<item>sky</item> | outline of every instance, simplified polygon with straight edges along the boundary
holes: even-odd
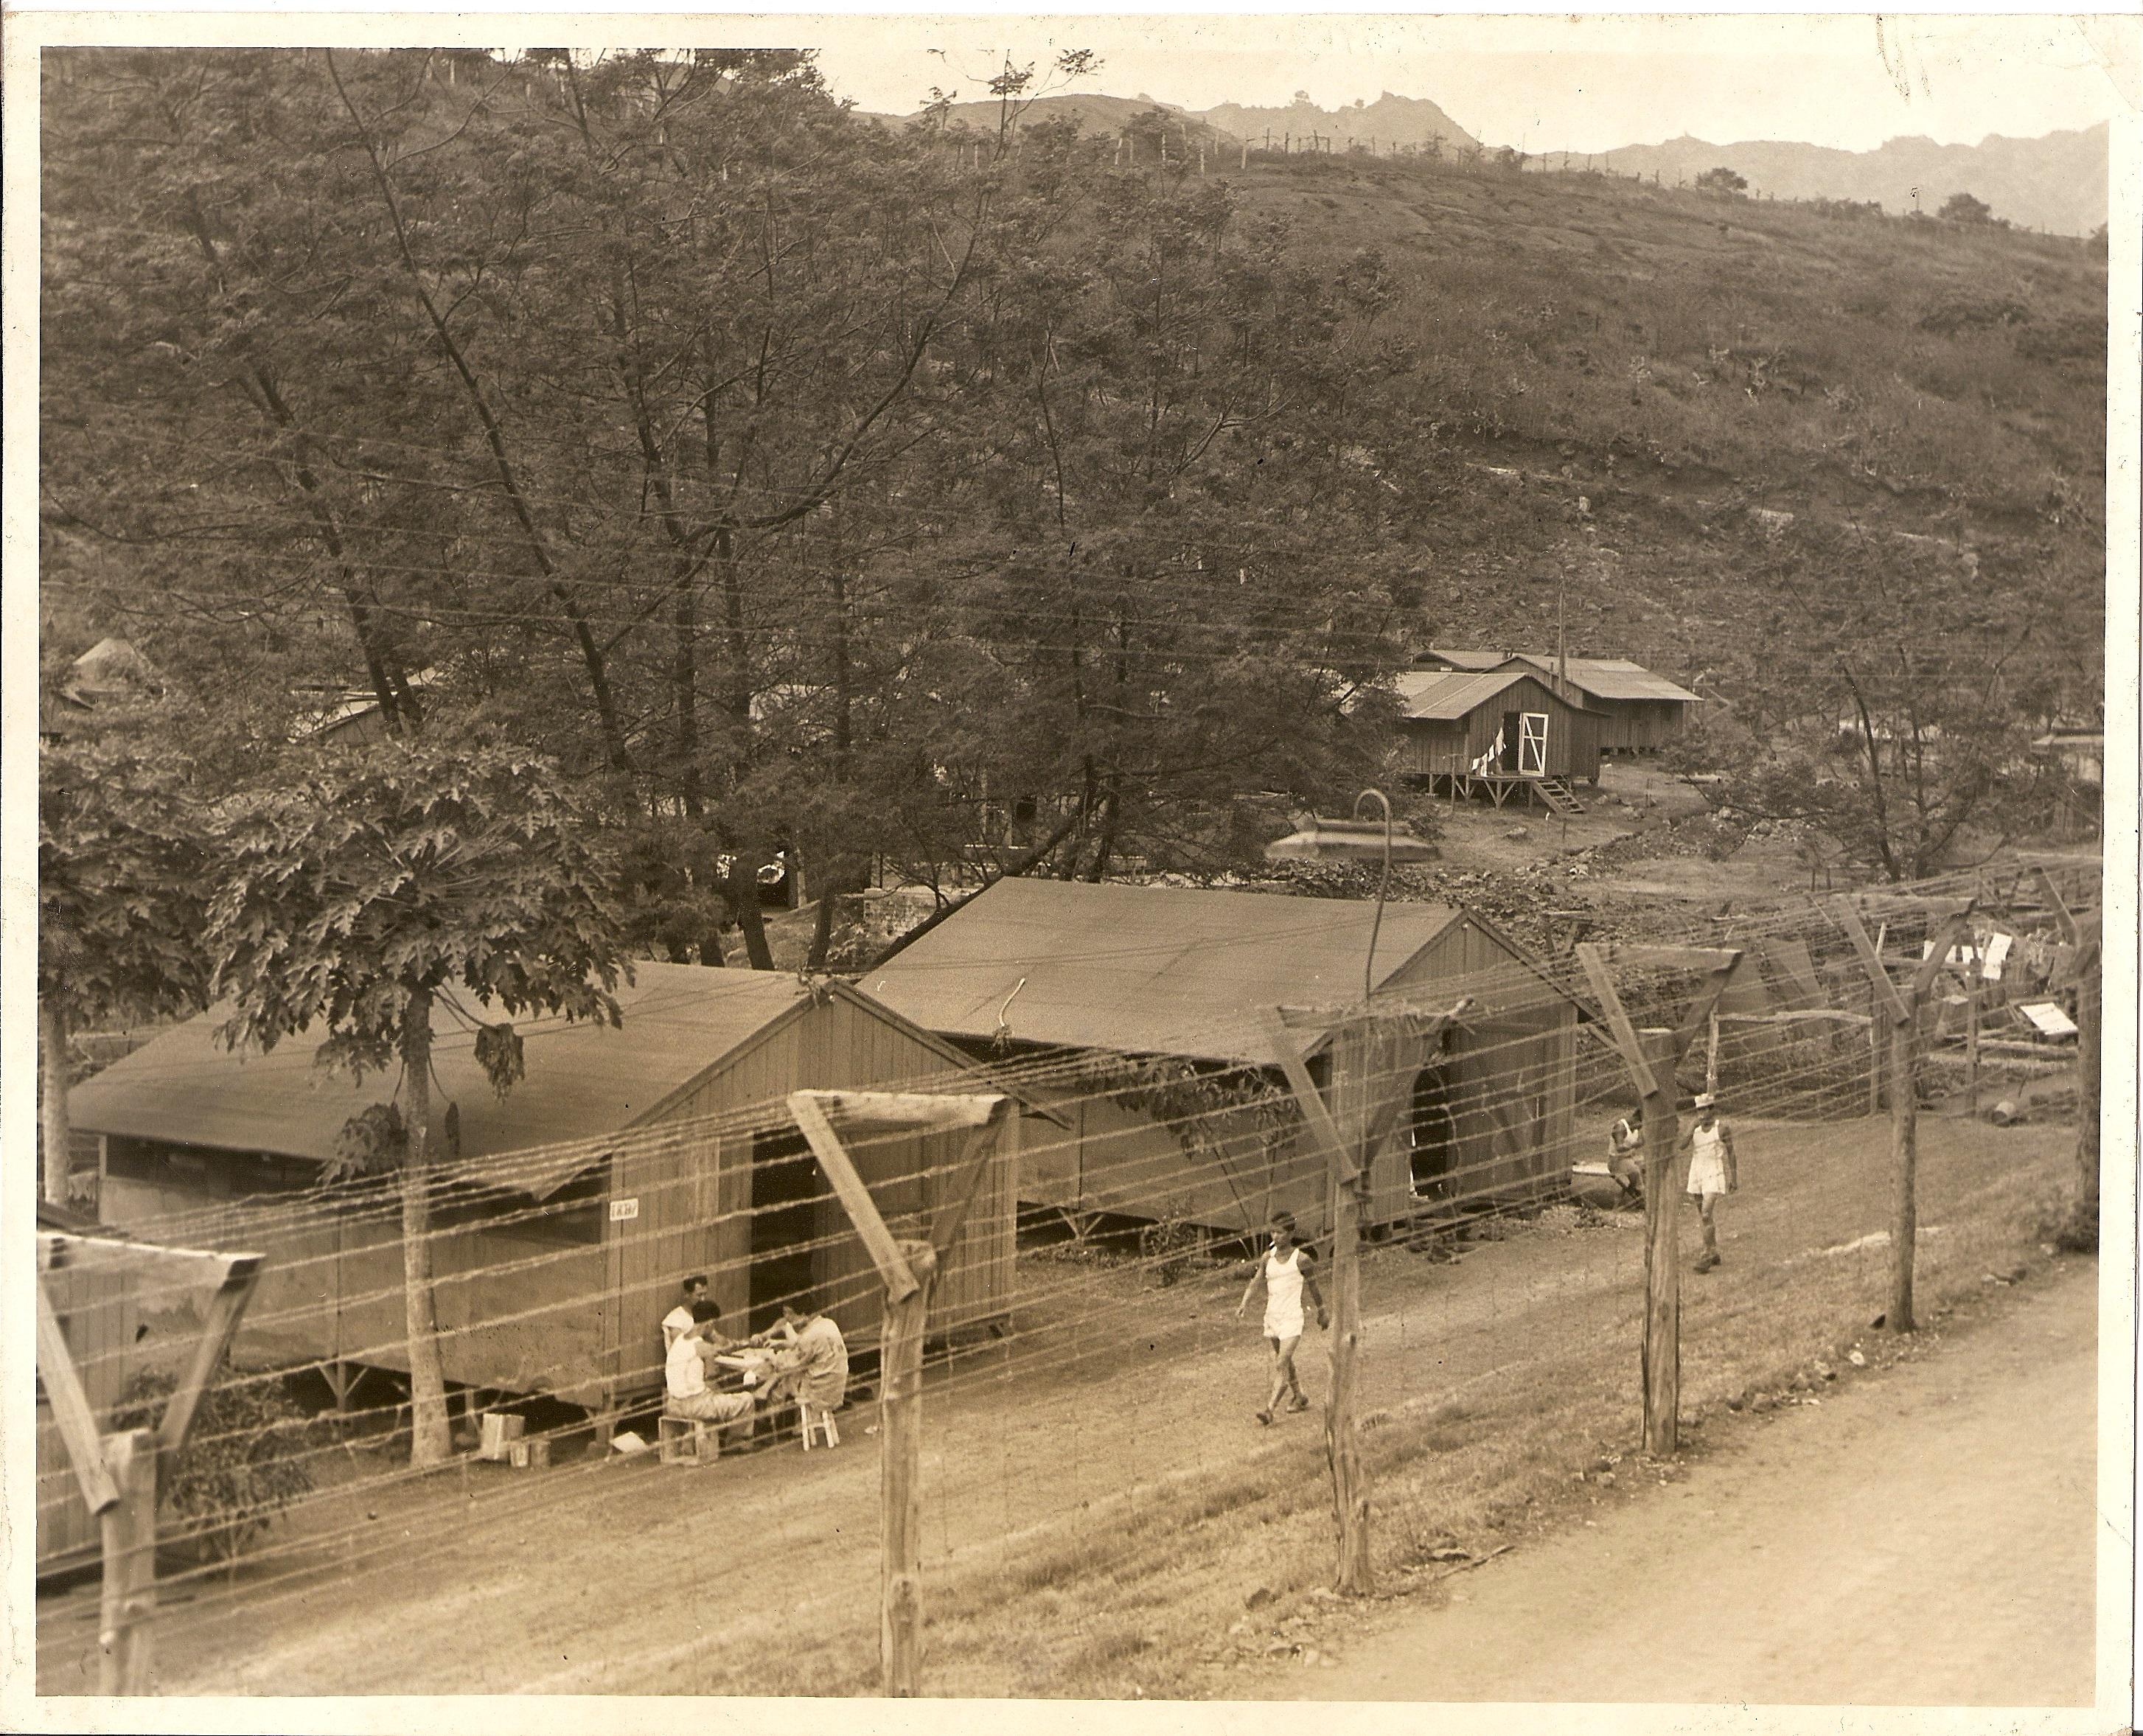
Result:
[[[1065,47],[1096,49],[1106,67],[1079,87],[1202,109],[1225,102],[1284,106],[1299,88],[1328,109],[1391,92],[1433,99],[1462,126],[1490,142],[1531,149],[1595,151],[1690,135],[1720,143],[1769,137],[1868,150],[1893,136],[1922,134],[1944,143],[1975,143],[1991,132],[2027,137],[2111,119],[2136,98],[2137,20],[1834,16],[1560,17],[1178,15],[1156,17],[840,17],[780,21],[794,41],[812,41],[829,85],[869,111],[908,112],[936,85],[975,97],[1001,57],[1040,62]]]
[[[1225,102],[1283,106],[1299,89],[1328,109],[1392,93],[1432,99],[1475,137],[1532,151],[1595,151],[1690,135],[1720,144],[1771,138],[1868,151],[1893,137],[1922,134],[1943,144],[1975,144],[1990,133],[2027,137],[2134,115],[2143,102],[2143,23],[2135,12],[2080,17],[2025,10],[2017,0],[2005,15],[1715,12],[1676,14],[1311,12],[1261,0],[1191,0],[1161,13],[1023,14],[989,0],[950,0],[965,13],[869,7],[720,12],[681,0],[594,9],[566,0],[425,0],[399,12],[352,12],[348,0],[286,0],[250,16],[147,0],[108,0],[75,40],[351,41],[469,46],[813,46],[832,89],[871,112],[912,113],[936,87],[976,98],[1002,58],[1045,63],[1062,48],[1092,48],[1105,65],[1078,89],[1203,109]],[[9,12],[62,13],[55,0],[10,0]]]

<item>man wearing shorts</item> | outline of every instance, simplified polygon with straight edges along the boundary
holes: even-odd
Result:
[[[1284,1402],[1288,1412],[1303,1412],[1310,1408],[1294,1369],[1294,1353],[1304,1328],[1304,1302],[1306,1297],[1321,1328],[1329,1324],[1329,1315],[1314,1276],[1314,1254],[1296,1240],[1296,1224],[1291,1214],[1281,1210],[1271,1217],[1269,1246],[1254,1270],[1236,1312],[1240,1318],[1260,1283],[1265,1287],[1266,1298],[1263,1329],[1272,1358],[1272,1387],[1265,1407],[1255,1414],[1260,1424],[1269,1425]]]
[[[1737,1166],[1731,1132],[1718,1115],[1715,1096],[1709,1093],[1697,1095],[1694,1103],[1696,1118],[1686,1140],[1691,1155],[1685,1190],[1696,1203],[1700,1219],[1704,1247],[1692,1269],[1701,1274],[1720,1265],[1715,1212],[1719,1199],[1738,1189]]]

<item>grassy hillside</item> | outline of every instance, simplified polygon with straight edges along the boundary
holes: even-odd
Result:
[[[1389,316],[1391,338],[1411,346],[1409,389],[1457,456],[1430,564],[1433,627],[1458,642],[1552,643],[1557,571],[1567,572],[1572,649],[1626,654],[1725,688],[1761,656],[1780,601],[1749,576],[1815,557],[1824,532],[1848,527],[1947,557],[1975,576],[1987,618],[1953,623],[1961,645],[2027,618],[2071,661],[2080,697],[2095,686],[2102,614],[2106,278],[2104,257],[2076,240],[1702,195],[1591,176],[1513,174],[1340,157],[1255,161],[1237,185],[1246,210],[1284,220],[1305,253],[1333,262],[1377,248],[1405,289]]]

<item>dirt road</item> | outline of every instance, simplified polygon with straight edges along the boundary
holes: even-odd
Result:
[[[1272,1694],[1340,1699],[1557,1700],[1784,1704],[2073,1705],[2092,1698],[2096,1268],[2081,1262],[1963,1341],[1812,1407],[1784,1412],[1733,1452],[1591,1525],[1454,1580],[1448,1606],[1418,1613],[1343,1654],[1339,1669],[1275,1676]]]

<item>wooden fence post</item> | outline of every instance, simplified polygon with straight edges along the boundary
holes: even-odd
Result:
[[[109,1695],[139,1695],[151,1691],[152,1631],[156,1601],[155,1575],[157,1446],[155,1436],[145,1427],[106,1436],[102,1445],[105,1464],[120,1493],[120,1500],[100,1516],[103,1573],[100,1604],[100,1693]]]
[[[1918,1008],[1913,1001],[1908,999],[1906,1016],[1892,1018],[1889,1042],[1893,1185],[1890,1227],[1893,1254],[1890,1293],[1886,1318],[1891,1330],[1901,1333],[1913,1330],[1913,1275],[1917,1226],[1916,1202],[1918,1062]]]
[[[1348,1021],[1334,1035],[1332,1066],[1342,1149],[1330,1154],[1328,1166],[1333,1244],[1331,1281],[1334,1291],[1329,1349],[1330,1374],[1325,1417],[1326,1448],[1334,1490],[1338,1555],[1335,1590],[1344,1595],[1368,1595],[1372,1590],[1368,1491],[1361,1465],[1355,1387],[1359,1331],[1359,1261],[1360,1210],[1370,1155],[1367,1148],[1372,1094],[1371,1071],[1376,1046],[1369,1023],[1362,1019]],[[1353,1165],[1343,1161],[1349,1151],[1355,1155]]]
[[[1984,978],[1976,954],[1967,991],[1966,1041],[1967,1046],[1967,1113],[1976,1119],[1979,1109],[1980,1076],[1981,1000]]]
[[[1890,1296],[1884,1322],[1893,1333],[1914,1331],[1913,1275],[1916,1252],[1917,1098],[1920,1010],[1961,935],[1967,944],[1972,936],[1962,910],[1948,914],[1928,942],[1926,956],[1905,983],[1893,982],[1881,953],[1881,937],[1871,942],[1858,914],[1842,898],[1831,908],[1858,955],[1873,996],[1875,1033],[1888,1024],[1889,1082],[1892,1131],[1893,1193],[1890,1232],[1892,1258]]]
[[[882,1343],[882,1544],[881,1671],[883,1692],[888,1697],[914,1697],[919,1691],[923,1620],[920,1585],[922,1570],[920,1463],[923,1357],[928,1303],[937,1269],[937,1254],[927,1243],[902,1242],[898,1247],[918,1288],[898,1300],[888,1296],[884,1308]]]
[[[1679,1229],[1681,1190],[1676,1185],[1675,1149],[1679,1138],[1675,1078],[1676,1057],[1672,1031],[1649,1028],[1637,1033],[1656,1086],[1643,1097],[1646,1166],[1646,1309],[1641,1356],[1644,1385],[1643,1431],[1645,1451],[1656,1457],[1672,1454],[1678,1447],[1680,1286]]]

